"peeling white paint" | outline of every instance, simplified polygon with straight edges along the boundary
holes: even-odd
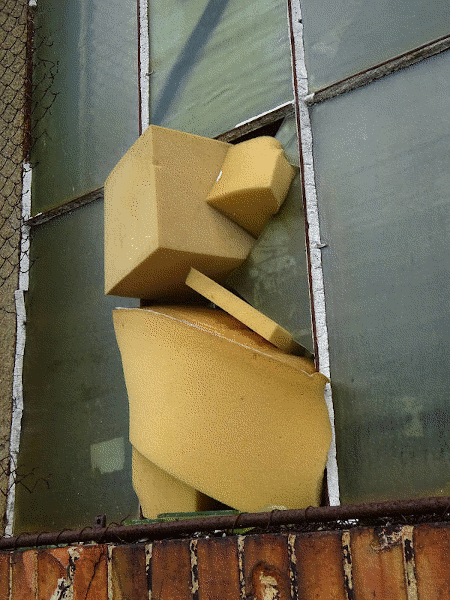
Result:
[[[140,56],[139,73],[141,97],[140,114],[143,133],[147,129],[150,123],[149,109],[150,93],[150,75],[151,77],[150,62],[149,33],[149,23],[148,0],[139,0],[139,34]]]
[[[66,577],[60,578],[58,579],[57,586],[50,599],[51,600],[60,600],[64,597],[64,600],[73,600],[74,596],[74,585],[75,561],[79,559],[80,554],[77,548],[73,547],[69,547],[68,551],[71,561],[67,568],[67,573]]]
[[[298,588],[296,574],[296,569],[297,559],[295,549],[296,534],[289,533],[287,541],[288,543],[289,566],[290,588],[291,594],[291,598],[298,598]]]
[[[146,567],[146,571],[147,583],[149,578],[149,573],[151,573],[151,565],[152,557],[153,545],[150,543],[145,546],[145,555]],[[150,585],[149,584],[148,591],[148,600],[152,600],[152,590]]]
[[[22,223],[21,232],[21,236],[19,272],[19,290],[27,291],[29,287],[29,271],[30,227]],[[22,217],[24,223],[31,217],[31,196],[32,174],[32,169],[29,163],[23,163],[22,180]]]
[[[192,595],[197,594],[199,590],[198,573],[198,568],[197,545],[198,543],[196,539],[195,540],[191,540],[189,545],[190,553],[191,577],[191,587]]]
[[[113,551],[115,547],[114,545],[108,545],[107,550],[107,562],[108,566],[107,571],[107,588],[108,600],[113,600],[114,598],[113,580],[112,575],[112,557]]]
[[[12,413],[10,437],[10,447],[9,451],[11,464],[6,505],[6,513],[5,536],[12,536],[13,527],[15,502],[15,469],[19,452],[22,416],[23,412],[23,390],[22,383],[23,361],[26,336],[26,316],[24,292],[28,291],[29,283],[29,255],[30,241],[29,237],[30,227],[22,223],[21,230],[18,289],[15,293],[16,323],[16,343],[13,379],[12,402]],[[22,171],[22,218],[24,223],[31,216],[31,193],[32,171],[30,163],[24,163]]]
[[[346,597],[350,600],[353,596],[353,586],[352,565],[353,561],[352,559],[350,538],[350,532],[351,531],[347,530],[342,533],[343,566],[345,581],[345,589]]]
[[[405,581],[408,600],[418,600],[418,593],[416,577],[416,572],[413,541],[414,531],[414,526],[404,526],[401,531],[402,537],[403,563],[404,565]]]
[[[278,582],[276,578],[271,575],[265,575],[263,571],[259,575],[260,582],[263,588],[262,593],[263,600],[279,600],[281,595],[278,586]]]
[[[300,127],[300,135],[304,169],[303,173],[306,202],[306,217],[308,225],[310,265],[311,270],[312,300],[314,311],[319,364],[319,371],[329,378],[330,374],[328,336],[326,320],[324,286],[321,255],[324,245],[321,240],[315,182],[312,143],[312,134],[308,107],[305,101],[308,93],[308,87],[307,74],[304,56],[302,14],[299,0],[291,0],[292,13],[290,17],[291,25],[295,42],[293,61],[295,67],[293,71],[298,94],[297,103],[297,108]],[[340,504],[338,473],[336,454],[336,444],[331,386],[327,384],[325,390],[325,397],[332,429],[332,438],[327,461],[327,480],[329,500],[331,506]]]
[[[246,600],[246,587],[245,583],[244,562],[244,554],[245,536],[238,536],[237,540],[238,554],[238,568],[239,574],[240,596],[240,600]]]

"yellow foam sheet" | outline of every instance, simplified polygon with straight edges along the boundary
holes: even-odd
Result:
[[[114,311],[114,325],[122,359],[130,406],[130,439],[133,445],[147,460],[192,487],[228,505],[244,511],[258,510],[267,505],[279,505],[292,508],[318,504],[324,467],[331,438],[331,430],[323,394],[326,378],[318,373],[302,370],[303,364],[312,364],[306,359],[283,353],[221,310],[180,306],[139,309],[118,309]],[[256,336],[258,343],[250,344]]]
[[[231,147],[226,154],[220,174],[208,195],[208,203],[230,218],[256,237],[260,234],[271,216],[277,212],[285,198],[296,172],[295,168],[289,164],[279,141],[272,137],[260,136]]]
[[[186,280],[187,285],[240,321],[268,341],[284,351],[289,353],[303,355],[310,355],[309,351],[295,341],[289,332],[259,311],[216,282],[193,268],[192,267]]]
[[[230,144],[199,136],[151,125],[120,160],[105,182],[105,293],[143,298],[181,298],[192,291],[184,284],[191,265],[218,279],[224,278],[246,258],[254,242],[254,238],[239,226],[207,204],[206,198],[220,171]]]
[[[152,463],[132,446],[132,474],[133,486],[139,499],[144,518],[156,518],[158,514],[169,512],[191,512],[209,510],[213,510],[216,505],[215,501],[179,480],[173,477]]]

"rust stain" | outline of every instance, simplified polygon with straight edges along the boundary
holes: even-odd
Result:
[[[375,598],[382,600],[408,600],[408,596],[402,539],[402,530],[390,531],[382,531],[371,528],[359,528],[351,531],[352,574],[353,580],[353,594],[359,600],[367,600]]]
[[[0,600],[9,600],[10,594],[10,553],[6,554],[0,554]]]
[[[253,596],[255,600],[281,600],[290,598],[290,594],[287,594],[286,585],[286,575],[280,572],[280,570],[273,566],[264,563],[260,563],[254,567],[251,580],[252,584]]]
[[[145,548],[142,544],[140,545],[123,545],[110,548],[109,557],[109,582],[110,598],[114,598],[114,600],[139,600],[147,595],[146,561]]]
[[[413,538],[418,596],[421,600],[433,600],[450,598],[450,528],[448,524],[439,524],[435,525],[423,524],[414,527],[414,534]]]
[[[188,540],[171,540],[173,541],[155,542],[152,546],[151,589],[152,598],[155,600],[192,600],[192,591],[191,587],[192,583],[190,549]]]
[[[37,597],[37,550],[29,550],[24,552],[16,552],[11,555],[11,569],[10,573],[11,579],[11,597],[15,600],[35,600]]]
[[[289,573],[290,563],[288,549],[288,540],[286,535],[267,534],[256,536],[246,536],[244,554],[244,571],[247,593],[259,600],[286,600],[291,598]]]
[[[73,598],[73,576],[75,568],[75,562],[79,556],[76,553],[76,549],[60,548],[54,549],[45,549],[38,552],[37,571],[38,599],[46,599],[56,600],[62,598]]]
[[[70,550],[76,550],[79,555],[74,572],[73,583],[73,600],[107,600],[108,587],[107,570],[107,547],[103,545],[93,545],[91,546],[81,546]]]
[[[198,569],[198,582],[199,596],[200,600],[209,599],[228,598],[237,600],[241,597],[240,586],[238,555],[238,541],[236,537],[226,537],[223,538],[199,539],[197,547]]]
[[[297,533],[295,543],[295,549],[298,589],[298,596],[304,600],[313,600],[329,598],[335,600],[347,600],[345,589],[345,580],[342,550],[342,536],[340,532]]]
[[[377,528],[374,529],[374,533],[376,537],[371,543],[371,546],[374,551],[384,551],[389,550],[393,547],[402,543],[402,527],[399,525],[395,525],[393,526],[389,526]]]

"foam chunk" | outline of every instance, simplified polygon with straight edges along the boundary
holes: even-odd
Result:
[[[187,285],[212,302],[246,325],[265,339],[282,350],[289,353],[303,355],[311,355],[308,350],[296,342],[288,331],[243,300],[211,279],[201,273],[192,267],[186,280]]]
[[[192,293],[184,282],[192,265],[219,279],[224,278],[246,258],[254,242],[251,235],[207,204],[206,198],[216,179],[231,144],[151,125],[121,159],[105,182],[105,292],[109,294],[142,298],[180,298]]]
[[[208,510],[215,506],[214,501],[196,490],[170,475],[149,461],[132,446],[132,476],[133,486],[138,497],[144,517],[152,519],[165,512],[190,512]]]
[[[261,136],[232,146],[227,153],[219,176],[208,196],[208,203],[240,225],[257,238],[272,215],[278,211],[287,194],[291,183],[297,170],[287,162],[280,142],[274,138],[266,136]]]
[[[238,510],[253,511],[271,505],[281,505],[290,508],[319,505],[321,484],[331,437],[331,429],[323,393],[327,378],[321,374],[302,370],[304,365],[314,368],[310,360],[284,353],[222,311],[197,307],[160,307],[142,309],[116,309],[113,314],[115,330],[121,354],[130,407],[130,442],[147,460],[188,485]]]

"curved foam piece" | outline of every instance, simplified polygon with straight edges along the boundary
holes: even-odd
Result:
[[[144,517],[149,518],[155,518],[160,514],[166,512],[194,512],[206,510],[215,506],[215,501],[179,480],[173,477],[152,463],[132,446],[132,476],[133,486],[139,500]]]
[[[184,284],[190,267],[194,266],[217,279],[223,279],[246,258],[254,243],[254,238],[240,227],[208,205],[206,198],[216,179],[226,155],[232,145],[212,139],[151,125],[138,139],[118,163],[105,182],[105,294],[146,298],[181,298],[193,292]]]
[[[331,429],[323,394],[326,377],[319,373],[302,370],[302,364],[313,365],[307,359],[286,354],[245,328],[241,323],[220,310],[186,307],[155,307],[143,309],[118,309],[113,312],[115,330],[121,354],[130,407],[130,441],[141,454],[160,468],[194,488],[228,505],[244,511],[253,511],[269,505],[280,505],[292,508],[318,504],[324,467],[331,438]]]
[[[192,267],[186,280],[187,285],[237,319],[271,343],[285,352],[294,354],[310,356],[310,352],[305,348],[296,342],[288,331],[243,300],[211,279]]]
[[[208,196],[208,203],[240,225],[257,238],[272,215],[278,211],[287,194],[291,183],[297,171],[286,159],[280,142],[275,137],[261,136],[232,146],[227,152],[221,171]]]

